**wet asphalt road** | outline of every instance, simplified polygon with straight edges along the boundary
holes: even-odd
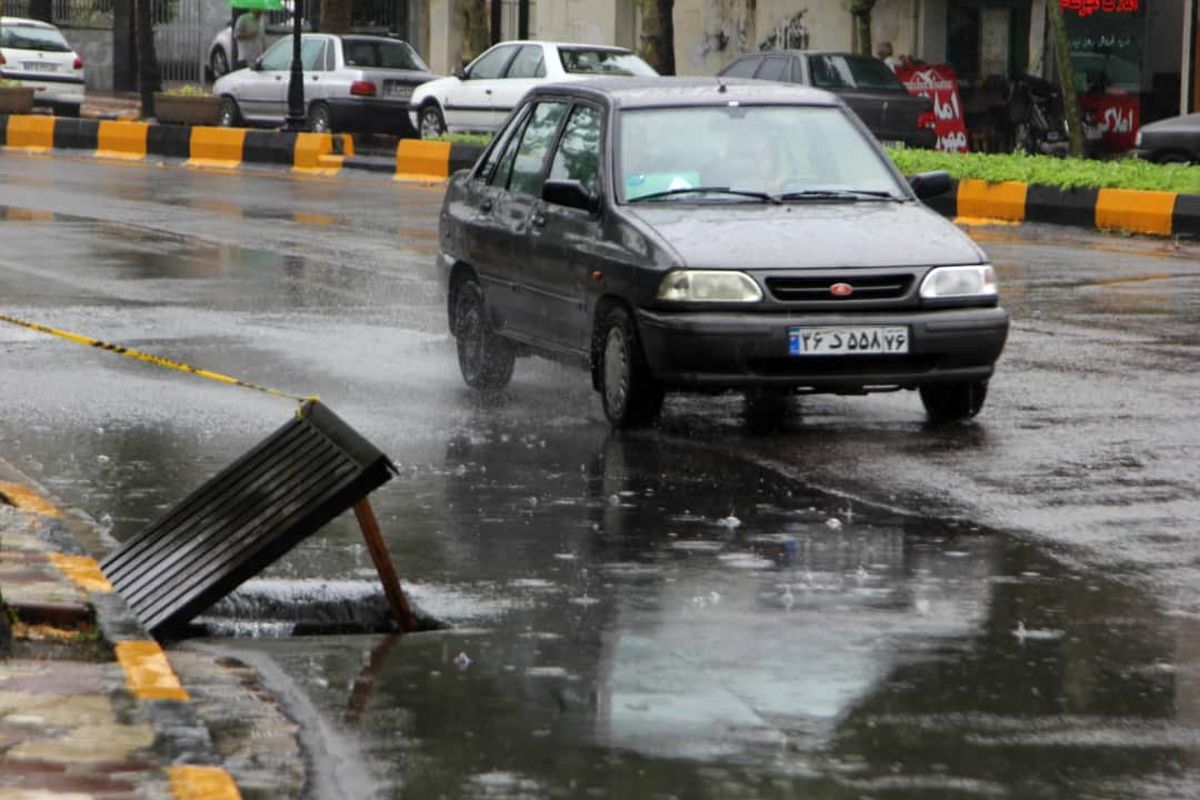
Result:
[[[219,609],[214,628],[230,635],[184,645],[230,652],[259,668],[306,730],[314,797],[1191,797],[1200,792],[1200,679],[1196,379],[1200,247],[1043,228],[973,230],[998,267],[1015,328],[983,415],[968,425],[929,427],[913,394],[798,400],[780,426],[761,424],[736,396],[670,398],[659,430],[610,436],[585,375],[541,362],[523,362],[504,397],[484,403],[460,385],[433,267],[439,188],[394,184],[379,178],[324,180],[260,173],[224,174],[3,155],[0,164],[0,311],[322,400],[395,459],[402,474],[372,497],[395,561],[420,607],[455,625],[450,631],[406,637],[354,636],[270,638],[306,600],[343,601],[353,610],[380,605],[369,559],[350,517],[340,518]],[[159,369],[8,325],[0,327],[0,453],[124,539],[287,419],[289,402]]]

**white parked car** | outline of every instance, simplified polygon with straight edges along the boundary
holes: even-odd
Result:
[[[447,132],[494,132],[529,89],[538,84],[606,76],[655,76],[657,72],[633,52],[622,48],[596,45],[532,41],[512,41],[494,45],[452,76],[434,80],[416,88],[410,108],[414,124],[423,139]]]
[[[428,81],[433,76],[412,47],[402,40],[366,35],[303,34],[301,41],[305,110],[310,129],[319,133],[336,130],[414,135],[407,111],[414,88]],[[290,37],[277,41],[251,66],[225,75],[215,82],[211,93],[222,98],[220,125],[233,126],[244,124],[277,125],[283,122],[287,113],[293,42]]]
[[[4,16],[0,21],[0,77],[34,89],[34,101],[36,105],[51,107],[58,114],[77,116],[84,100],[85,86],[84,63],[55,26],[36,20]]]

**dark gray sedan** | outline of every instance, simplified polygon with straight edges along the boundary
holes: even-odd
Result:
[[[770,393],[817,392],[849,394],[917,388],[932,419],[964,419],[979,412],[1008,331],[1008,315],[998,306],[995,273],[976,244],[916,198],[948,187],[945,173],[925,174],[906,183],[862,124],[839,99],[827,92],[761,82],[712,79],[623,79],[540,86],[525,97],[473,168],[451,177],[440,218],[440,262],[445,271],[450,321],[465,382],[482,391],[506,386],[518,355],[536,354],[588,368],[609,420],[617,427],[645,424],[657,417],[665,391],[743,389]]]
[[[1161,163],[1200,163],[1200,112],[1168,118],[1142,126],[1136,136],[1135,155],[1150,161]]]

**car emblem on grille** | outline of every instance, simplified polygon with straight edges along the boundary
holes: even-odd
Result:
[[[835,283],[830,288],[830,293],[836,297],[849,297],[854,291],[853,287],[847,283]]]

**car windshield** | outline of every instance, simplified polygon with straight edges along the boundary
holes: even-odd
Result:
[[[559,48],[559,55],[564,71],[573,74],[590,74],[632,76],[654,76],[658,74],[646,62],[631,52],[616,50],[584,48]]]
[[[384,41],[376,39],[364,39],[344,38],[343,43],[344,61],[347,66],[370,68],[380,68],[425,71],[429,71],[417,54],[407,43],[400,41]]]
[[[5,24],[0,30],[0,46],[8,48],[46,51],[51,52],[71,52],[71,47],[57,29],[18,25]]]
[[[618,166],[622,174],[617,186],[623,201],[672,202],[760,202],[764,199],[826,197],[831,193],[902,198],[908,196],[875,148],[840,108],[809,106],[729,106],[628,109],[620,114]],[[703,187],[702,192],[681,191]]]

